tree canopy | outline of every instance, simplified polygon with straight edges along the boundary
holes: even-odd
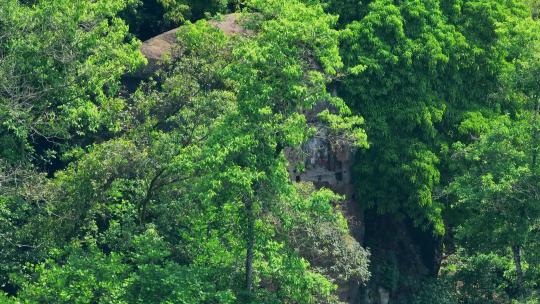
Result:
[[[204,1],[182,0],[5,0],[0,3],[0,303],[386,303],[492,303],[536,303],[540,298],[540,162],[540,43],[539,2],[531,0],[212,0]],[[175,43],[159,62],[146,60],[140,50],[143,41],[174,28]],[[335,169],[335,185],[323,182],[321,170],[310,168],[315,162]],[[222,31],[219,22],[234,22],[242,31]],[[312,182],[290,176],[311,170]],[[341,161],[344,154],[352,155],[352,164]],[[300,154],[295,164],[289,151]],[[345,171],[352,179],[342,180]]]

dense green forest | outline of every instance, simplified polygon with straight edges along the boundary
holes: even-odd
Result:
[[[326,303],[423,304],[540,303],[540,0],[0,0],[0,303],[7,303],[284,303],[297,304]],[[150,39],[174,28],[175,43],[157,62],[140,50]],[[331,183],[309,178],[317,161],[337,172]],[[350,152],[350,162],[335,161],[336,157]]]

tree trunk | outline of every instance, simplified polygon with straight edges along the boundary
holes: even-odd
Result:
[[[139,223],[141,226],[144,222],[146,216],[148,205],[153,194],[154,189],[155,191],[156,184],[161,175],[166,171],[163,167],[162,169],[158,170],[155,176],[151,180],[147,191],[145,197],[141,203],[139,207]]]
[[[532,165],[532,171],[536,167],[538,154],[537,145],[539,133],[537,128],[539,112],[540,112],[540,98],[539,98],[536,105],[533,122],[533,138]]]
[[[515,244],[512,248],[513,256],[516,270],[517,280],[516,282],[517,284],[518,289],[520,293],[522,292],[523,282],[523,274],[521,264],[521,255],[520,246]]]
[[[251,296],[253,288],[253,270],[254,248],[254,221],[255,221],[252,201],[248,200],[245,204],[246,209],[247,223],[246,239],[247,243],[246,254],[245,266],[246,270],[245,277],[246,282],[245,282],[247,297],[249,303],[251,300]]]

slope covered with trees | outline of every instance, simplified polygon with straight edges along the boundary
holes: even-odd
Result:
[[[181,0],[5,0],[0,3],[0,303],[366,303],[536,303],[540,302],[540,31],[538,0],[287,0],[207,1]],[[303,164],[292,164],[286,157],[288,150],[306,145],[322,126],[342,143],[356,148],[352,172],[355,206],[361,213],[363,236],[355,240],[342,206],[347,198],[307,182],[294,182],[287,169],[303,170]],[[141,78],[140,71],[148,62],[141,52],[141,41],[178,26],[176,44],[151,75]],[[230,36],[214,25],[227,13],[236,13],[245,31]],[[309,121],[309,113],[322,102],[328,110],[319,113],[317,127]],[[346,298],[352,288],[359,296]]]
[[[381,221],[374,220],[373,226],[390,221],[404,227],[416,226],[422,230],[432,231],[435,242],[430,259],[437,259],[434,269],[426,269],[436,275],[442,258],[474,259],[479,255],[498,252],[497,258],[511,259],[510,245],[500,243],[503,233],[517,242],[517,233],[532,243],[540,242],[536,233],[538,228],[537,197],[538,181],[533,181],[538,168],[534,154],[538,145],[535,138],[537,93],[532,92],[538,88],[538,23],[531,15],[537,4],[518,1],[369,1],[362,6],[353,1],[329,1],[330,11],[341,15],[343,31],[342,54],[346,66],[361,71],[345,78],[340,85],[341,94],[352,108],[364,116],[371,148],[358,154],[356,171],[358,195],[361,204],[384,215]],[[407,251],[399,237],[387,240],[366,233],[366,244],[373,249],[375,278],[390,290],[417,289],[417,275],[406,270],[408,261],[399,261],[400,254]],[[505,268],[507,275],[493,274],[499,281],[473,297],[475,301],[493,302],[495,297],[514,296],[522,281],[519,269]],[[508,199],[496,196],[495,191],[509,194],[517,188],[524,197]],[[441,269],[453,275],[460,270],[461,260]],[[485,147],[488,137],[493,141],[508,140],[507,145]],[[412,235],[420,235],[419,247],[426,246],[425,233],[413,230]],[[500,137],[490,132],[501,132],[502,125],[511,133]],[[518,161],[508,155],[515,149],[522,159]],[[499,200],[504,200],[508,209],[498,209]],[[465,281],[465,287],[474,289],[476,282]],[[476,265],[478,272],[489,265]],[[465,292],[461,301],[471,301]],[[475,239],[466,241],[466,234]],[[531,248],[526,251],[532,254],[535,250]],[[531,277],[531,283],[538,280]]]

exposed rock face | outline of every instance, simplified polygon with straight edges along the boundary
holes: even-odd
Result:
[[[225,15],[219,20],[213,20],[209,21],[209,23],[222,30],[225,34],[229,35],[244,34],[248,34],[252,32],[244,28],[241,24],[240,18],[240,14],[236,13],[232,13],[234,14],[229,14]]]
[[[294,166],[288,169],[293,181],[297,182],[304,181],[312,182],[318,187],[325,187],[330,188],[342,194],[351,195],[352,189],[350,188],[351,180],[350,168],[352,155],[352,149],[345,148],[335,151],[332,146],[322,133],[322,136],[318,136],[313,138],[305,144],[301,151],[288,151],[288,158],[291,163],[295,163],[302,162],[304,170],[297,170]]]
[[[138,76],[142,78],[150,75],[157,70],[159,64],[171,51],[176,42],[176,34],[179,28],[176,28],[149,39],[142,44],[141,49],[142,54],[147,58],[148,63],[144,68],[139,71]],[[241,26],[240,15],[235,13],[222,16],[220,20],[212,20],[208,22],[228,35],[247,34],[251,32]]]
[[[152,38],[144,42],[141,47],[141,53],[148,59],[148,64],[139,70],[137,74],[140,78],[144,78],[154,73],[159,67],[159,63],[169,54],[176,42],[176,33],[179,28],[175,28]]]
[[[154,62],[155,63],[164,58],[164,57],[172,48],[176,42],[176,33],[179,28],[175,28],[152,38],[144,42],[141,47],[141,51],[144,56],[148,59],[150,63]]]
[[[166,54],[169,53],[176,42],[176,33],[179,28],[175,28],[145,41],[142,45],[141,51],[146,58],[151,62],[157,62],[165,57]],[[242,27],[239,18],[240,14],[230,14],[222,16],[220,20],[212,20],[208,22],[223,31],[226,35],[245,34],[249,33],[249,31]]]

